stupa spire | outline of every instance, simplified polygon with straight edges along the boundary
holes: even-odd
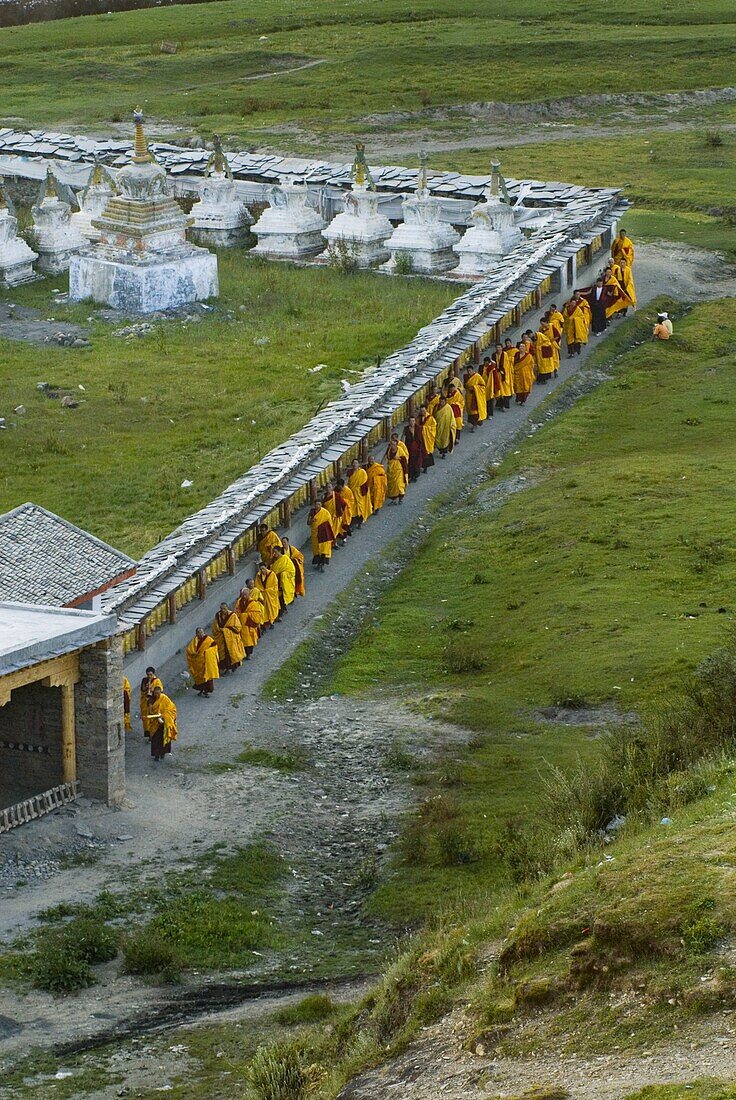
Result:
[[[144,114],[141,107],[137,106],[133,112],[133,118],[135,125],[135,134],[133,163],[138,164],[143,164],[150,163],[154,160],[149,150],[143,127],[144,119]]]
[[[44,198],[58,198],[57,182],[50,165],[47,167],[45,189]]]

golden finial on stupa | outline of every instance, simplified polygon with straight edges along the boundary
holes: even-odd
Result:
[[[4,181],[4,177],[0,177],[0,209],[8,209],[8,205],[5,193]]]
[[[50,165],[47,167],[45,193],[44,198],[58,198],[57,181]]]
[[[99,159],[95,156],[93,163],[93,167],[87,185],[89,187],[94,186],[98,186],[103,183],[104,179],[103,169]]]
[[[142,164],[152,162],[153,158],[148,149],[147,143],[143,128],[144,116],[142,108],[138,105],[133,112],[133,117],[135,125],[135,135],[134,154],[132,159],[135,164]]]

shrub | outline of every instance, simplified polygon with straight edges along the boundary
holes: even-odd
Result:
[[[307,1076],[303,1068],[299,1049],[294,1044],[278,1044],[271,1046],[258,1048],[247,1071],[248,1091],[246,1095],[253,1100],[301,1100],[305,1095],[307,1083]]]
[[[338,238],[328,246],[327,252],[329,265],[334,269],[344,274],[350,274],[358,269],[357,247],[354,242],[348,241],[342,238]]]
[[[95,965],[110,961],[115,958],[118,952],[118,940],[114,931],[107,927],[104,923],[92,918],[79,918],[69,923],[63,932],[63,936],[70,949],[88,964]]]
[[[149,928],[127,938],[122,944],[123,958],[122,973],[140,976],[159,976],[166,981],[178,981],[181,970],[181,961],[173,946],[157,938]]]
[[[484,670],[487,665],[487,658],[481,646],[465,636],[450,640],[445,647],[444,653],[446,669],[450,672],[459,673]]]
[[[412,274],[414,270],[414,265],[412,257],[410,253],[401,251],[396,253],[394,259],[394,273],[398,275],[402,275],[406,276]]]
[[[722,133],[718,130],[707,130],[705,133],[705,143],[708,147],[715,148],[722,147],[724,144],[724,138]]]
[[[447,867],[464,865],[474,861],[478,858],[478,852],[472,840],[463,826],[451,820],[438,827],[435,836],[438,861],[441,866]]]
[[[33,957],[31,974],[33,984],[36,988],[55,993],[65,994],[76,992],[93,984],[94,978],[87,961],[76,952],[63,932],[53,934],[44,938]]]
[[[323,1021],[336,1013],[337,1007],[327,994],[311,994],[295,1004],[287,1006],[275,1013],[274,1017],[277,1023],[287,1026]]]

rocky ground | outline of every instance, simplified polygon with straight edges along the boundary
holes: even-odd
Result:
[[[220,681],[215,698],[204,702],[183,687],[181,657],[161,671],[179,706],[182,737],[161,771],[153,771],[141,733],[129,736],[128,803],[120,812],[82,802],[3,837],[0,852],[0,938],[7,940],[35,926],[37,912],[57,903],[92,900],[102,888],[132,879],[151,880],[221,842],[243,844],[265,835],[282,850],[292,870],[288,904],[310,924],[318,948],[289,957],[254,960],[252,972],[217,976],[218,983],[249,984],[260,978],[310,981],[319,954],[326,972],[336,945],[355,934],[367,973],[373,951],[376,969],[388,946],[383,930],[364,926],[360,905],[400,825],[400,816],[420,794],[390,762],[396,743],[425,758],[465,735],[459,730],[427,721],[396,700],[376,697],[357,701],[321,695],[322,674],[355,633],[430,522],[427,509],[441,498],[456,499],[490,462],[497,461],[522,433],[534,429],[541,393],[526,405],[462,441],[463,460],[442,463],[411,492],[402,508],[387,508],[336,558],[327,575],[309,577],[309,595],[259,647],[251,667]],[[56,1000],[40,993],[4,993],[0,1021],[0,1064],[37,1045],[60,1046],[126,1032],[131,1022],[166,1012],[183,994],[119,977],[112,966],[98,985],[72,999]],[[636,266],[642,303],[663,292],[685,300],[736,294],[736,273],[715,256],[674,245],[640,247]],[[260,697],[265,680],[326,615],[331,623],[304,667],[292,700],[277,705]],[[289,775],[270,768],[228,767],[246,743],[302,754],[307,766]],[[355,1095],[437,1096],[439,1091],[405,1092],[409,1062],[402,1062],[385,1077],[380,1090]],[[436,1032],[451,1084],[455,1046],[452,1022]],[[544,416],[554,415],[599,378],[589,372],[585,383],[568,389]],[[361,574],[366,579],[341,613],[330,601]],[[192,979],[182,993],[194,1004],[208,980]],[[467,1057],[457,1069],[458,1083],[481,1067]],[[253,1012],[252,997],[227,1007],[229,1014]],[[570,378],[580,364],[564,362],[560,383]],[[208,1003],[204,994],[190,1016],[200,1018]],[[417,1088],[429,1089],[428,1077],[417,1070]],[[482,506],[497,507],[498,493]],[[520,481],[503,491],[524,491]],[[424,1060],[423,1050],[410,1056]]]

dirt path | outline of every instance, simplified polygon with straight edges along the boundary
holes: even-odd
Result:
[[[326,958],[339,934],[359,938],[364,960],[374,947],[377,966],[388,944],[364,922],[365,864],[379,864],[399,827],[399,815],[417,798],[417,790],[387,764],[397,739],[418,755],[434,753],[465,732],[421,719],[394,700],[316,698],[276,705],[259,696],[265,680],[325,614],[334,615],[331,601],[400,535],[421,529],[428,505],[439,496],[460,494],[468,485],[470,468],[475,476],[512,446],[547,393],[538,389],[524,408],[495,419],[488,432],[467,436],[462,443],[462,462],[441,463],[414,488],[401,509],[385,508],[334,561],[326,575],[310,575],[308,600],[298,601],[286,621],[262,641],[250,666],[219,682],[217,694],[207,702],[181,687],[172,689],[179,704],[181,739],[164,768],[154,772],[141,733],[130,736],[128,748],[128,805],[118,812],[84,801],[3,837],[0,853],[0,937],[7,939],[34,926],[38,911],[61,902],[91,901],[104,886],[114,889],[127,877],[153,880],[218,843],[243,845],[266,834],[282,849],[293,870],[289,903],[312,919]],[[124,1026],[126,1021],[170,1002],[173,993],[121,978],[111,966],[96,986],[74,998],[58,1001],[37,993],[4,995],[0,1028],[0,1063],[37,1044],[57,1046]],[[641,303],[664,291],[687,300],[736,294],[736,273],[711,254],[675,246],[641,246],[636,266]],[[246,742],[272,750],[302,751],[310,764],[294,775],[252,766],[221,770],[237,756]],[[271,958],[238,975],[218,975],[218,981],[250,982],[285,970],[300,980],[309,980],[314,965],[307,956],[291,960]],[[364,585],[366,595],[376,599],[396,566],[390,565]],[[181,684],[182,660],[178,658],[162,670],[166,685]],[[306,667],[299,695],[314,695],[315,679]],[[96,856],[92,865],[64,867],[62,858]],[[579,363],[563,361],[559,385],[576,371]],[[331,642],[337,652],[348,637],[336,631]],[[211,607],[191,610],[202,622],[211,616]],[[361,620],[356,600],[353,627]]]
[[[565,1090],[573,1100],[616,1100],[651,1084],[688,1083],[700,1078],[736,1079],[736,1031],[732,1014],[723,1013],[693,1027],[688,1035],[667,1043],[666,1048],[595,1056],[566,1056],[544,1052],[520,1059],[468,1054],[461,1047],[470,1034],[469,1022],[457,1011],[423,1032],[399,1059],[360,1076],[344,1089],[339,1100],[374,1100],[378,1097],[423,1100],[485,1100],[490,1096],[518,1096],[539,1088]]]

